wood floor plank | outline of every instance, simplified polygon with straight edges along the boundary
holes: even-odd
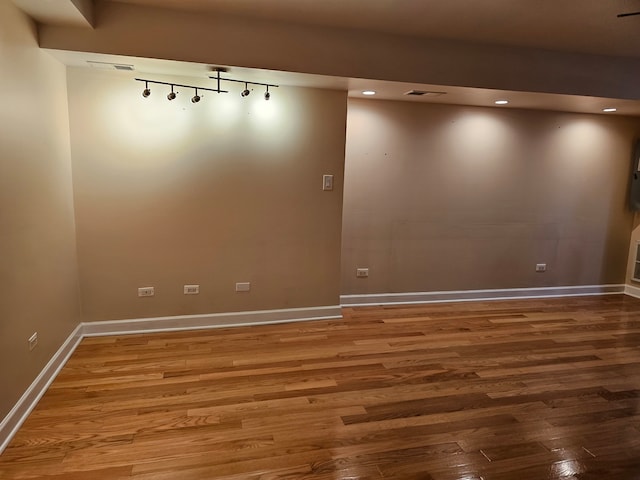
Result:
[[[586,297],[343,308],[343,319],[272,325],[89,338],[84,339],[0,458],[0,479],[190,480],[328,480],[345,479],[376,480],[637,479],[640,474],[640,300],[621,295]]]

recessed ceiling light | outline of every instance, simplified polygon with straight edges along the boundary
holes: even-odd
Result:
[[[509,101],[507,100],[496,100],[494,103],[497,105],[505,105],[509,103]]]
[[[615,112],[618,110],[615,108],[605,108],[604,107],[603,112],[612,113],[610,112]]]
[[[371,96],[376,94],[376,92],[372,90],[366,90],[362,91],[363,96],[364,95]]]

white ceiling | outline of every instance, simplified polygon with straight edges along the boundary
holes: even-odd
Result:
[[[533,47],[545,49],[617,56],[640,57],[640,16],[617,18],[618,13],[640,11],[640,0],[246,0],[108,0],[140,5],[210,13],[221,12],[281,21],[377,31],[412,36],[468,41],[503,45]]]

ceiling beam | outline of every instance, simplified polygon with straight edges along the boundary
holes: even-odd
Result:
[[[269,21],[229,15],[193,13],[112,2],[97,2],[95,14],[98,28],[91,30],[71,28],[55,25],[39,25],[40,46],[44,48],[196,62],[346,77],[430,84],[640,100],[637,80],[640,76],[640,59],[568,53],[536,49],[425,39],[388,34]]]
[[[35,0],[12,0],[12,2],[37,22],[41,24],[49,24],[73,27],[87,27],[92,28],[94,24],[94,4],[93,0],[57,0],[53,1]]]

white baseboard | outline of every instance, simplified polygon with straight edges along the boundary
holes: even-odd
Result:
[[[146,318],[109,321],[87,322],[83,323],[83,336],[91,336],[114,335],[181,330],[219,328],[237,326],[248,326],[268,324],[342,318],[341,306],[322,306],[320,307],[300,308],[223,313]]]
[[[625,294],[636,298],[640,298],[640,287],[632,285],[626,285],[625,288],[624,292]]]
[[[10,441],[26,419],[74,351],[82,338],[82,325],[80,324],[73,331],[28,388],[5,418],[0,423],[0,454],[2,453]]]
[[[592,295],[621,294],[626,292],[625,285],[599,285],[552,287],[526,288],[474,290],[449,291],[401,293],[343,295],[339,298],[343,307],[368,305],[413,304],[470,301],[482,301],[512,299],[524,299],[581,296]]]
[[[342,318],[341,306],[323,306],[319,307],[255,311],[164,317],[81,323],[69,336],[0,424],[0,455],[18,430],[84,337],[95,336],[196,329],[218,328],[236,326],[244,326]]]

